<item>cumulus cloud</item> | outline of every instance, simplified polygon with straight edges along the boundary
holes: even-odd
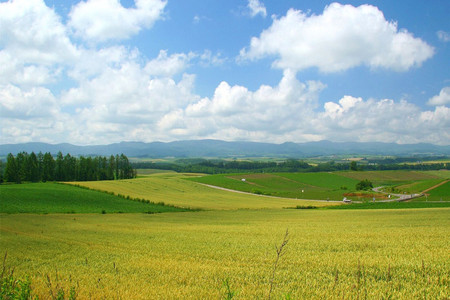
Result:
[[[262,3],[258,0],[248,0],[248,4],[247,6],[249,9],[250,16],[253,17],[257,16],[259,14],[264,17],[268,16],[267,15],[266,7],[265,7],[263,3]]]
[[[43,84],[51,82],[60,74],[61,65],[69,64],[78,58],[79,52],[76,46],[71,43],[66,30],[59,17],[52,9],[48,8],[42,0],[17,0],[0,4],[0,62],[2,66],[0,70],[0,83],[6,84],[11,82],[18,85],[30,86],[36,84]]]
[[[429,99],[430,100],[426,103],[429,105],[438,106],[442,105],[446,105],[450,104],[450,87],[445,87],[440,91],[439,95],[437,95]]]
[[[190,60],[195,57],[194,53],[185,54],[183,53],[179,53],[168,56],[167,50],[161,50],[157,58],[150,61],[146,64],[146,70],[150,75],[159,76],[163,76],[170,77],[183,71],[187,67]]]
[[[349,96],[344,96],[338,103],[328,102],[324,105],[324,112],[319,114],[317,118],[314,122],[319,130],[327,133],[329,139],[333,140],[350,141],[375,141],[405,143],[416,143],[422,141],[436,143],[437,140],[442,141],[448,140],[450,136],[449,132],[450,126],[450,110],[445,107],[439,107],[432,111],[422,111],[416,105],[403,101],[396,102],[390,99],[377,100],[371,99],[364,101],[360,98],[356,98]]]
[[[303,83],[297,80],[291,71],[286,71],[280,83],[274,87],[264,85],[252,92],[240,85],[230,86],[226,81],[219,84],[212,98],[203,98],[185,108],[172,111],[165,115],[158,123],[159,130],[170,133],[175,139],[188,137],[205,138],[282,142],[289,141],[296,142],[327,139],[337,141],[358,141],[363,142],[372,141],[406,143],[429,142],[438,144],[448,140],[450,136],[450,109],[443,106],[438,107],[433,111],[422,111],[418,106],[403,100],[397,102],[391,99],[371,99],[365,100],[359,97],[345,96],[337,102],[326,102],[322,108],[317,106],[319,93],[325,86],[319,82],[311,82]]]
[[[3,143],[38,141],[55,143],[98,144],[136,140],[145,141],[205,138],[280,142],[291,141],[297,142],[326,139],[340,141],[383,141],[407,143],[418,142],[444,143],[449,140],[450,122],[448,103],[449,87],[445,88],[428,102],[436,107],[426,111],[407,101],[364,99],[348,95],[339,100],[320,104],[319,97],[326,85],[319,81],[298,81],[296,71],[313,65],[327,72],[342,70],[359,64],[403,70],[421,63],[426,49],[433,52],[429,46],[405,31],[398,31],[395,23],[387,22],[379,11],[371,6],[354,7],[332,4],[319,16],[309,16],[291,9],[285,17],[276,20],[245,53],[245,58],[254,59],[272,54],[280,56],[275,66],[285,69],[279,83],[273,86],[263,85],[253,91],[241,84],[219,83],[210,97],[203,97],[195,93],[195,75],[187,73],[190,65],[215,66],[224,64],[227,59],[208,50],[196,53],[172,53],[162,49],[156,57],[146,58],[138,49],[115,44],[91,47],[94,42],[124,39],[144,28],[148,28],[161,16],[166,1],[135,1],[136,8],[124,8],[119,1],[87,0],[72,7],[68,23],[77,35],[91,43],[77,45],[58,15],[41,0],[16,0],[0,4],[0,135]],[[103,7],[122,28],[115,30],[99,7]],[[349,10],[341,19],[334,15],[341,10]],[[363,18],[371,20],[371,32]],[[302,50],[302,46],[312,46],[312,51]],[[379,45],[380,41],[388,41],[384,49]],[[336,28],[337,18],[344,29]],[[324,38],[328,29],[333,38]],[[311,27],[318,38],[309,35]],[[263,44],[271,45],[273,50],[268,51]],[[279,44],[277,49],[269,40]],[[353,15],[353,23],[346,19]],[[314,53],[320,56],[324,65],[317,58]],[[58,85],[56,91],[52,89],[53,84]],[[361,30],[360,36],[353,31]],[[298,33],[306,34],[299,39]],[[399,53],[405,56],[399,59]]]
[[[165,0],[135,0],[135,8],[126,8],[122,6],[119,0],[89,0],[80,2],[73,7],[69,15],[69,25],[74,31],[77,36],[92,43],[96,43],[111,40],[119,40],[126,39],[135,34],[144,28],[151,28],[155,21],[162,17],[163,11],[167,3]]]
[[[325,8],[321,15],[308,15],[298,10],[290,9],[285,16],[278,19],[275,18],[271,27],[263,31],[259,37],[253,37],[249,47],[241,50],[240,59],[256,60],[268,56],[278,57],[273,64],[275,68],[300,70],[316,66],[321,72],[334,72],[341,71],[361,65],[366,65],[372,68],[385,68],[400,71],[405,71],[412,67],[420,65],[434,54],[434,49],[426,43],[405,30],[398,30],[397,23],[387,21],[381,11],[376,7],[369,5],[362,5],[358,7],[333,3]]]
[[[441,30],[437,32],[437,35],[440,41],[445,42],[449,42],[450,40],[450,33],[449,33]]]

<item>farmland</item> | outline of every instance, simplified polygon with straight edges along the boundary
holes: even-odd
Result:
[[[337,200],[341,200],[346,197],[356,200],[375,197],[379,199],[384,199],[388,196],[384,194],[365,193],[368,195],[360,194],[354,197],[355,186],[360,180],[367,179],[371,181],[376,186],[385,186],[398,193],[419,193],[424,190],[444,181],[445,176],[449,176],[448,171],[435,172],[431,173],[427,172],[395,171],[368,171],[366,172],[336,172],[332,173],[328,172],[318,173],[283,173],[261,174],[223,174],[192,178],[191,180],[198,182],[251,193],[261,194],[291,198],[308,199]],[[443,193],[449,195],[450,191],[447,184],[442,187]]]
[[[0,211],[5,213],[101,213],[148,213],[176,211],[183,211],[183,209],[138,201],[127,200],[113,195],[101,192],[84,189],[69,185],[50,183],[30,183],[32,184],[10,185],[5,185],[0,188],[2,199],[0,206]]]
[[[51,277],[54,287],[59,277],[59,285],[67,291],[72,287],[76,288],[79,298],[109,299],[113,298],[134,299],[221,299],[227,294],[223,283],[228,279],[231,290],[236,292],[236,299],[267,298],[270,276],[275,258],[275,245],[280,245],[287,227],[289,231],[289,241],[276,273],[273,300],[289,296],[294,299],[345,299],[363,297],[370,299],[393,298],[410,299],[417,298],[448,299],[450,278],[449,267],[450,255],[448,251],[450,231],[449,209],[399,210],[306,211],[302,210],[234,210],[163,214],[49,215],[2,215],[2,249],[8,251],[8,264],[15,266],[17,276],[29,274],[38,294],[48,298],[49,292],[46,276]]]
[[[429,202],[432,197],[448,197],[448,182],[429,191],[428,203],[424,200],[394,204],[376,203],[351,204],[342,209],[285,209],[300,206],[330,207],[334,202],[295,199],[240,193],[211,188],[193,181],[206,178],[235,184],[234,188],[247,185],[266,193],[279,192],[278,196],[296,196],[293,186],[305,195],[310,188],[317,188],[313,195],[322,197],[328,188],[331,194],[351,191],[352,185],[365,175],[375,182],[388,184],[397,188],[428,188],[446,180],[448,173],[389,173],[349,172],[298,174],[246,174],[242,182],[242,174],[201,177],[197,174],[157,173],[150,172],[135,179],[114,181],[78,182],[73,185],[48,183],[13,185],[1,185],[1,253],[8,253],[4,268],[14,268],[14,275],[20,278],[29,278],[34,295],[46,300],[61,291],[67,296],[72,288],[78,299],[222,299],[232,295],[234,299],[267,299],[273,273],[272,298],[277,299],[387,299],[448,299],[450,294],[449,252],[450,236],[450,207],[436,207],[447,201]],[[134,198],[173,205],[183,209],[195,208],[200,210],[146,214],[151,207],[149,203],[129,200]],[[288,240],[274,273],[276,248],[280,246],[288,228]],[[11,208],[11,203],[20,203],[20,207]],[[362,205],[381,205],[377,207],[366,207]]]
[[[192,177],[198,177],[198,175],[190,176],[173,173],[166,174],[158,174],[130,180],[113,181],[79,182],[75,184],[93,189],[107,191],[118,194],[129,195],[134,198],[142,198],[150,200],[154,202],[163,202],[182,207],[199,208],[209,210],[214,209],[262,209],[292,207],[300,204],[305,205],[316,205],[320,206],[328,204],[315,201],[301,201],[293,199],[263,197],[256,195],[248,195],[232,192],[223,191],[204,186],[186,179]]]

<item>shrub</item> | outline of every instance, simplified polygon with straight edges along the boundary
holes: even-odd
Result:
[[[373,188],[373,184],[369,180],[365,179],[361,181],[356,184],[356,190],[368,190],[372,188]]]

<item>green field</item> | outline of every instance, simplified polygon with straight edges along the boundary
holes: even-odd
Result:
[[[113,195],[101,192],[85,189],[71,185],[52,183],[31,183],[25,184],[0,185],[0,193],[1,197],[0,208],[0,213],[37,213],[41,214],[50,213],[154,213],[176,211],[183,211],[183,209],[168,206],[129,200]]]
[[[206,184],[252,193],[292,198],[305,199],[342,200],[344,196],[349,199],[356,200],[372,199],[374,197],[381,200],[387,199],[387,195],[374,193],[370,192],[365,194],[355,193],[355,186],[360,180],[367,179],[373,182],[374,186],[390,186],[395,188],[398,193],[418,193],[445,180],[436,173],[403,171],[369,171],[365,172],[342,172],[302,173],[249,174],[224,174],[190,178],[190,180]]]
[[[108,193],[62,184],[47,183],[14,185],[0,185],[1,200],[0,227],[0,255],[8,254],[2,270],[13,270],[16,278],[29,279],[33,295],[49,300],[62,291],[67,295],[73,290],[78,299],[228,299],[267,299],[272,282],[271,299],[448,299],[450,295],[450,251],[450,209],[445,201],[416,201],[400,203],[364,203],[334,207],[342,209],[283,209],[308,206],[321,207],[337,203],[263,196],[215,189],[187,179],[199,176],[169,173],[158,173],[130,180],[73,183]],[[345,192],[341,187],[359,181],[355,174],[345,171],[346,177],[339,173],[247,175],[244,183],[240,175],[201,177],[227,181],[239,186],[244,184],[288,194],[300,189],[315,189],[318,196],[326,195],[327,188],[332,193]],[[425,172],[422,178],[417,174],[399,173],[396,180],[387,181],[394,173],[369,174],[372,179],[397,185],[411,184],[414,179],[424,188],[446,178]],[[117,194],[184,207],[200,208],[200,211],[147,214],[150,204],[125,199]],[[429,198],[448,195],[448,183],[429,191]],[[288,240],[275,270],[276,252],[288,228]]]

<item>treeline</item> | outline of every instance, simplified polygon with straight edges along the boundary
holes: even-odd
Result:
[[[136,162],[132,164],[135,169],[153,169],[172,170],[177,172],[194,173],[219,174],[227,173],[252,172],[302,172],[311,167],[308,163],[301,161],[290,159],[283,162],[272,162],[250,161],[237,161],[235,160],[231,161],[217,160],[195,159],[180,159],[173,163],[159,162]]]
[[[133,163],[133,167],[137,169],[153,169],[172,170],[178,172],[216,174],[250,172],[258,173],[289,172],[323,172],[353,170],[357,171],[370,170],[431,170],[450,169],[450,164],[446,163],[408,164],[356,164],[356,162],[346,163],[341,163],[329,162],[312,165],[300,160],[291,159],[281,162],[240,161],[211,160],[199,159],[181,159],[173,163],[161,162],[139,162]]]
[[[44,154],[41,152],[36,155],[35,153],[20,152],[15,156],[10,153],[6,159],[6,163],[0,165],[0,181],[20,183],[26,181],[26,182],[67,181],[91,181],[104,180],[127,179],[136,177],[136,172],[125,154],[117,155],[112,155],[108,158],[103,156],[89,157],[82,156],[76,157],[66,153],[65,157],[60,151],[56,156],[56,160],[49,152]]]

